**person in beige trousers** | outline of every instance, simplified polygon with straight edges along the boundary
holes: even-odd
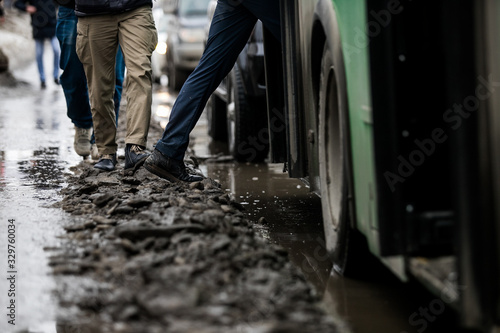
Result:
[[[151,115],[152,91],[152,79],[151,56],[157,44],[157,34],[151,8],[151,0],[114,0],[98,2],[91,0],[75,0],[75,12],[78,17],[76,51],[84,67],[87,79],[95,137],[99,158],[94,167],[106,171],[114,170],[117,162],[116,126],[113,99],[115,84],[115,61],[118,45],[120,45],[124,56],[127,71],[125,88],[127,104],[127,128],[125,140],[125,172],[136,171],[150,154],[145,151]]]

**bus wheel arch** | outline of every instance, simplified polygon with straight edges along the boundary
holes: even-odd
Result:
[[[321,70],[322,60],[323,51],[326,40],[326,36],[323,24],[320,19],[316,15],[311,34],[311,51],[310,55],[311,63],[311,76],[315,107],[317,110],[319,103],[319,90]]]

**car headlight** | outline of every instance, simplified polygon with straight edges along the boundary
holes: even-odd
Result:
[[[205,33],[203,29],[198,28],[194,29],[182,28],[179,31],[179,39],[183,42],[190,43],[194,43],[203,42],[205,35]]]
[[[167,44],[164,42],[158,42],[157,47],[156,45],[155,52],[156,52],[161,55],[162,55],[166,54],[167,50]]]

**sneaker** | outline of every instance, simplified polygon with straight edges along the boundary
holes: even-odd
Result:
[[[156,148],[153,153],[148,157],[144,163],[144,167],[150,172],[160,177],[168,180],[172,182],[193,182],[200,181],[204,179],[202,176],[197,175],[188,173],[185,165],[183,161],[176,160],[168,157],[164,155],[159,151]]]
[[[144,147],[138,145],[132,144],[126,144],[125,151],[125,162],[124,173],[134,173],[137,169],[143,165],[145,160],[149,157],[149,153],[145,151]]]
[[[75,152],[79,155],[85,157],[89,155],[90,155],[90,150],[91,146],[90,142],[91,132],[91,128],[87,129],[76,127],[75,126],[74,146]]]
[[[54,78],[54,82],[56,85],[60,85],[60,82],[58,78]]]
[[[45,89],[46,88],[46,84],[45,81],[41,81],[41,89]]]
[[[91,143],[90,155],[92,160],[98,160],[99,158],[98,150],[96,145],[94,142],[92,145]]]
[[[94,168],[100,169],[106,171],[110,171],[114,170],[115,166],[117,163],[116,157],[116,153],[114,154],[110,154],[102,155],[99,160],[94,166]]]

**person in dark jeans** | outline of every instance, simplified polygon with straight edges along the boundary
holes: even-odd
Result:
[[[189,173],[183,161],[189,142],[189,135],[199,119],[210,96],[215,90],[224,77],[231,71],[238,56],[246,44],[258,19],[262,21],[263,25],[272,33],[277,40],[281,40],[280,29],[279,1],[275,0],[219,0],[211,24],[206,47],[198,65],[182,87],[172,109],[170,117],[161,139],[157,143],[153,152],[145,161],[144,166],[147,170],[158,176],[173,182],[193,182],[203,180],[201,176]]]
[[[55,35],[56,21],[56,5],[53,0],[17,0],[14,4],[19,10],[27,12],[31,15],[31,21],[33,36],[35,40],[36,58],[42,90],[46,88],[46,81],[43,62],[44,46],[45,40],[48,39],[52,47],[54,57],[53,58],[53,79],[56,84],[59,85],[59,63],[60,49]]]
[[[93,124],[86,78],[83,66],[76,53],[77,18],[74,11],[74,2],[66,4],[60,2],[56,28],[56,36],[59,41],[61,50],[60,63],[60,67],[63,71],[60,77],[60,82],[64,92],[67,106],[67,115],[71,120],[75,126],[74,149],[77,154],[84,157],[91,155],[92,159],[99,159],[92,131]],[[115,75],[114,107],[116,116],[116,124],[118,121],[119,111],[123,85],[125,68],[125,64],[122,53],[119,47],[116,58]]]

